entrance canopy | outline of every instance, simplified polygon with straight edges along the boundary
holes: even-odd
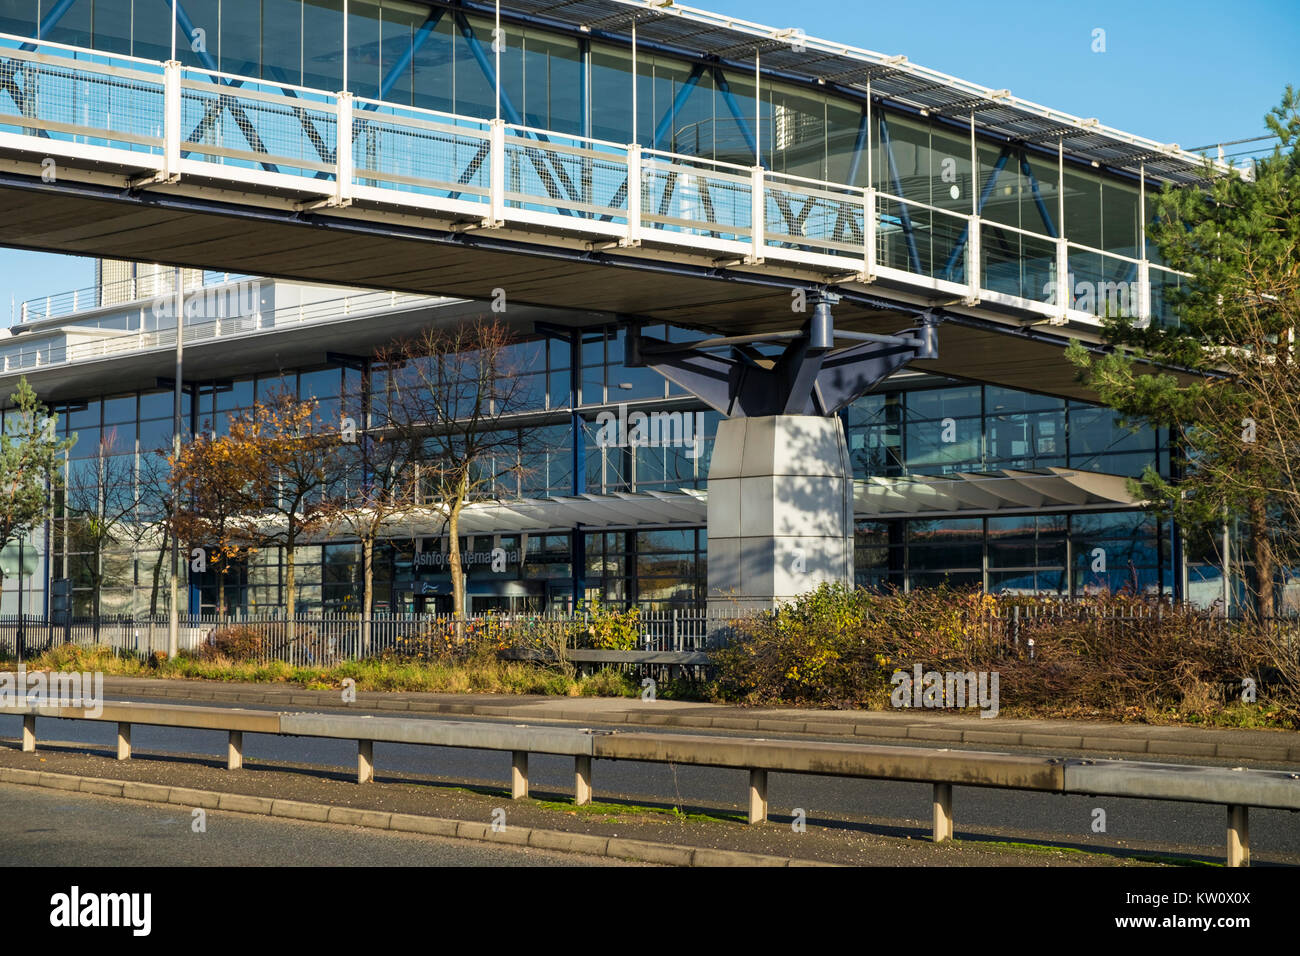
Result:
[[[1144,503],[1129,492],[1125,477],[1064,468],[1048,468],[1035,470],[1009,470],[936,476],[877,477],[854,481],[854,513],[857,518],[895,518],[1058,510],[1105,510],[1136,507]],[[591,529],[706,525],[708,493],[699,489],[674,492],[652,491],[483,502],[467,505],[458,523],[462,534],[488,534],[570,530],[579,526]],[[445,516],[433,511],[394,523],[390,533],[408,532],[413,536],[433,536],[445,533]]]

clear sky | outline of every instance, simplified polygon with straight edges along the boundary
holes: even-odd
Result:
[[[905,54],[912,62],[993,88],[1007,88],[1017,96],[1163,142],[1193,147],[1263,134],[1262,116],[1278,101],[1287,82],[1300,86],[1300,0],[1083,0],[999,0],[995,4],[973,0],[806,0],[796,6],[785,0],[695,0],[689,5],[777,27],[797,27],[809,34],[892,55]],[[0,310],[7,311],[9,302],[92,285],[92,261],[0,249]],[[1105,52],[1093,52],[1095,30],[1104,30]]]

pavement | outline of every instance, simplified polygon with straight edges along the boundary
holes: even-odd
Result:
[[[345,703],[339,690],[316,690],[263,684],[106,676],[104,693],[111,697],[135,697],[336,710],[474,716],[571,723],[793,734],[894,743],[976,745],[980,747],[1038,748],[1095,755],[1220,760],[1259,765],[1300,766],[1300,732],[1282,730],[1164,726],[1096,720],[990,718],[917,710],[863,711],[754,707],[634,698],[589,698],[356,691],[356,703]]]
[[[625,866],[620,859],[542,849],[524,844],[490,845],[481,841],[459,840],[417,831],[383,832],[340,823],[312,822],[281,816],[270,817],[136,800],[105,800],[100,794],[0,783],[0,858],[7,866],[98,867],[149,866],[321,866],[423,866]]]

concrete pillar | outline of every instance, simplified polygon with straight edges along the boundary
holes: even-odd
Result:
[[[780,415],[723,420],[719,425],[708,476],[708,599],[711,606],[770,608],[829,581],[853,585],[853,484],[851,463],[840,418],[802,415]]]
[[[374,777],[373,754],[373,740],[358,740],[358,784],[372,782]]]
[[[751,769],[749,775],[749,799],[748,824],[754,824],[766,822],[768,813],[768,789],[767,770]]]
[[[575,805],[581,806],[590,803],[592,798],[592,757],[584,755],[578,755],[575,759]]]
[[[1248,822],[1248,807],[1240,805],[1228,805],[1227,810],[1228,819],[1227,840],[1227,867],[1248,867],[1250,863],[1250,852]]]
[[[35,734],[36,722],[36,715],[32,714],[27,714],[23,716],[22,730],[22,741],[21,748],[22,752],[35,752],[36,746],[36,738]]]
[[[933,839],[936,844],[953,839],[952,785],[948,783],[936,783],[933,787]]]
[[[242,732],[238,731],[230,731],[228,743],[227,770],[234,770],[242,768],[243,760]]]
[[[129,723],[119,722],[117,726],[117,757],[118,761],[130,759],[131,755],[131,726]]]
[[[524,751],[512,751],[511,794],[513,799],[519,799],[528,797],[528,753]]]

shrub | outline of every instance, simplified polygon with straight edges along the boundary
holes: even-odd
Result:
[[[197,650],[195,655],[201,660],[212,660],[218,658],[223,658],[234,661],[243,661],[254,660],[260,657],[263,651],[264,639],[259,630],[249,625],[241,624],[234,624],[215,629]]]
[[[896,670],[997,671],[1001,708],[1055,714],[1083,713],[1123,719],[1164,715],[1187,719],[1223,714],[1240,703],[1242,679],[1254,679],[1262,702],[1267,691],[1269,713],[1293,725],[1300,721],[1300,671],[1295,634],[1241,622],[1228,624],[1207,611],[1128,595],[1093,595],[1073,601],[965,592],[943,587],[909,592],[872,592],[826,585],[767,614],[737,624],[733,641],[716,652],[717,692],[722,698],[751,703],[778,703],[883,708],[889,705],[890,678]]]

